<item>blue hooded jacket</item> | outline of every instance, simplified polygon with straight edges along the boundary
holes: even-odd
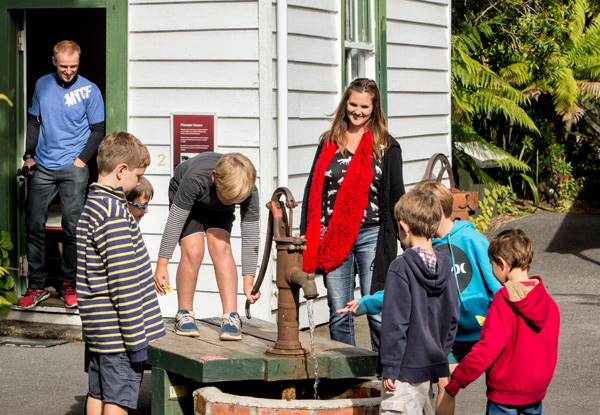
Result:
[[[470,342],[479,340],[481,330],[486,314],[494,295],[502,286],[494,276],[488,254],[489,243],[485,236],[477,232],[473,224],[465,221],[456,221],[449,233],[442,238],[432,240],[433,246],[445,252],[452,260],[454,275],[458,284],[460,313],[457,333],[455,341],[462,342]]]

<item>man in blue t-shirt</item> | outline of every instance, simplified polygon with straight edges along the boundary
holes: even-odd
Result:
[[[75,290],[76,272],[76,225],[84,206],[88,179],[88,163],[95,155],[105,132],[105,115],[103,98],[98,87],[78,74],[81,49],[75,42],[64,40],[54,46],[52,61],[58,71],[38,79],[28,115],[24,164],[32,173],[27,176],[26,220],[26,252],[28,264],[28,290],[17,306],[24,309],[31,308],[50,296],[44,284],[47,277],[45,229],[49,206],[53,198],[59,193],[62,206],[62,227],[64,236],[59,292],[68,309],[78,306]]]

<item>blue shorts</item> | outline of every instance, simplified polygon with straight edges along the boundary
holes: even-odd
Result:
[[[472,348],[477,342],[465,342],[457,343],[455,342],[452,346],[449,356],[448,355],[449,364],[457,364],[461,362],[466,355],[470,352]]]
[[[111,403],[133,409],[137,408],[138,397],[144,369],[144,363],[140,362],[132,363],[126,353],[108,354],[91,353],[90,363],[88,368],[89,388],[88,395],[105,403]]]
[[[522,405],[502,405],[488,400],[486,408],[486,415],[542,415],[542,401],[530,404]]]

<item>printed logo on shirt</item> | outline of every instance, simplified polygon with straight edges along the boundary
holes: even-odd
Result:
[[[435,247],[438,248],[448,255],[452,259],[454,256],[454,272],[458,281],[459,292],[463,292],[471,282],[473,275],[472,265],[464,251],[460,248],[452,244],[452,254],[450,251],[448,244],[442,244]]]
[[[64,95],[65,100],[65,104],[70,107],[80,102],[85,99],[88,99],[91,93],[92,88],[91,85],[88,85],[70,92]]]

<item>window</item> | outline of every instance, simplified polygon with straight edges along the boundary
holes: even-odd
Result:
[[[353,79],[365,77],[372,79],[376,79],[375,62],[375,37],[374,28],[375,24],[374,19],[375,12],[372,0],[344,0],[345,22],[344,50],[345,54],[345,66],[344,81],[347,86]]]

